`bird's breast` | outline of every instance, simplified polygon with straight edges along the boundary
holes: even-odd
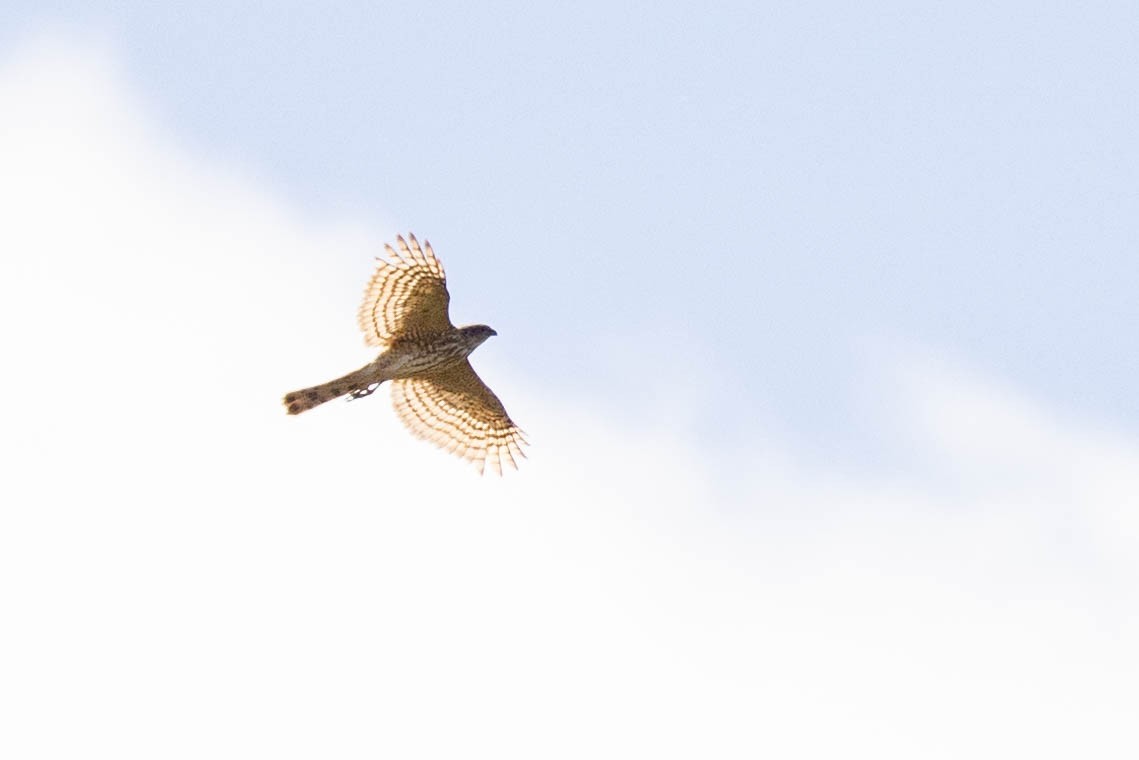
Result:
[[[431,339],[421,339],[400,341],[393,345],[387,353],[389,363],[387,367],[393,378],[405,378],[425,373],[462,360],[470,353],[470,348],[457,335]]]

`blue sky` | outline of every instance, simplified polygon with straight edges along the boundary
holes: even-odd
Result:
[[[874,446],[851,382],[866,338],[919,343],[964,358],[1060,406],[1135,430],[1139,419],[1130,380],[1139,373],[1134,345],[1136,258],[1139,106],[1131,95],[1139,64],[1134,42],[1139,13],[1130,3],[782,4],[469,5],[414,2],[389,4],[196,4],[188,8],[146,3],[30,5],[9,28],[8,38],[45,25],[94,32],[113,45],[135,87],[179,139],[273,183],[308,213],[351,213],[436,239],[467,290],[470,319],[492,321],[514,341],[514,360],[541,382],[603,398],[636,391],[624,373],[584,372],[600,336],[699,343],[694,363],[709,363],[729,386],[710,407],[709,444],[756,416],[836,458]]]
[[[1135,405],[1139,134],[1139,13],[1132,4],[1058,4],[633,6],[289,5],[14,3],[0,31],[0,254],[0,312],[12,400],[0,447],[12,470],[0,487],[0,603],[21,623],[0,633],[0,707],[21,729],[0,739],[4,756],[107,756],[710,757],[1134,757],[1139,623],[1139,408]],[[407,229],[432,241],[448,272],[456,321],[489,323],[500,332],[472,360],[535,443],[519,473],[487,479],[403,433],[384,394],[290,419],[278,396],[367,362],[353,316],[375,252]]]

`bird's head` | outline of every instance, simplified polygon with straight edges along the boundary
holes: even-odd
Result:
[[[490,337],[497,335],[496,331],[486,325],[470,325],[459,328],[465,340],[472,350],[481,344]]]

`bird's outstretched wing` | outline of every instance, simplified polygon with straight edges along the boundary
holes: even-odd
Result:
[[[396,250],[390,245],[384,245],[388,258],[377,257],[378,266],[367,287],[358,314],[358,321],[367,345],[382,348],[389,347],[396,339],[437,334],[453,329],[448,313],[449,298],[444,270],[427,241],[422,246],[410,232],[406,242],[402,236],[397,237]]]
[[[410,432],[476,464],[481,475],[487,462],[501,476],[503,463],[507,463],[517,469],[516,457],[524,457],[521,446],[527,444],[522,432],[512,421],[498,398],[480,379],[466,359],[438,370],[415,377],[395,380],[392,385],[392,397],[396,412]]]

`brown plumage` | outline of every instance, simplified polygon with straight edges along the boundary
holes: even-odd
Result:
[[[513,423],[500,401],[475,373],[466,357],[495,332],[486,325],[453,326],[448,315],[449,299],[444,270],[427,241],[421,247],[413,234],[397,238],[398,251],[387,244],[388,259],[377,258],[377,269],[367,287],[357,317],[367,345],[384,349],[373,362],[336,380],[286,394],[283,400],[289,414],[299,414],[340,396],[359,398],[372,394],[381,383],[392,379],[392,399],[398,416],[413,434],[475,463],[481,474],[487,462],[500,474],[504,463],[517,467],[516,457],[525,456],[520,447],[526,443],[521,430]]]

